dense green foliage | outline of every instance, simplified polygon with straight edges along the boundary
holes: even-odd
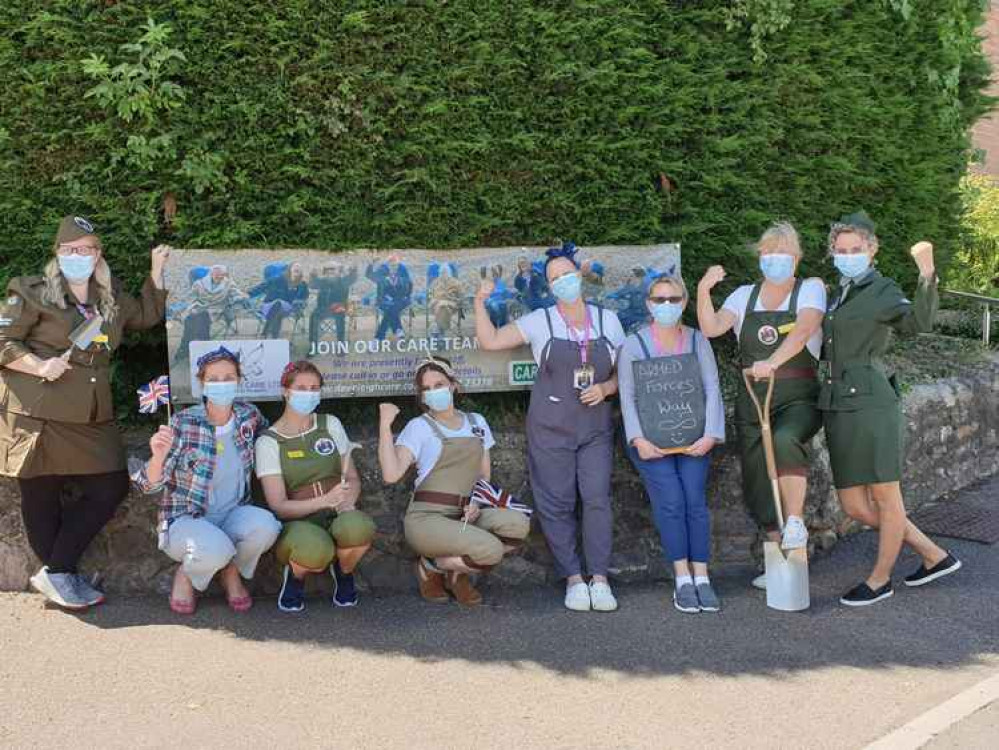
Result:
[[[38,270],[60,214],[87,213],[101,226],[114,268],[134,281],[145,270],[150,243],[167,240],[178,246],[441,247],[539,243],[563,236],[581,244],[680,241],[689,282],[710,263],[725,262],[735,282],[753,270],[744,248],[774,218],[792,219],[806,238],[806,272],[828,274],[823,250],[829,219],[864,206],[879,223],[882,268],[911,284],[915,275],[904,249],[923,236],[936,240],[943,266],[958,243],[961,217],[959,183],[968,157],[967,126],[989,105],[981,92],[989,73],[974,32],[982,17],[981,0],[683,0],[324,2],[317,0],[167,0],[139,2],[6,0],[0,13],[0,277]],[[172,228],[165,223],[161,205],[169,192],[179,207]]]
[[[965,210],[963,218],[965,242],[956,250],[954,266],[948,280],[955,289],[999,298],[999,185],[994,178],[981,175],[969,175],[962,182]]]

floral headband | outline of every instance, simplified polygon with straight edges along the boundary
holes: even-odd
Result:
[[[424,359],[419,362],[416,372],[419,373],[426,367],[431,366],[438,368],[446,374],[449,378],[453,380],[457,379],[456,375],[452,367],[444,360],[436,358],[430,353]]]
[[[196,362],[197,369],[200,370],[206,366],[217,361],[227,360],[239,365],[241,356],[239,352],[233,352],[221,344],[217,349],[209,351],[200,357]]]

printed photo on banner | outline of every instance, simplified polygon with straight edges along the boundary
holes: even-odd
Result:
[[[223,341],[241,348],[264,369],[252,378],[248,371],[241,395],[258,400],[280,399],[280,369],[290,360],[309,358],[323,372],[323,396],[387,396],[411,393],[413,373],[418,362],[430,352],[449,358],[466,390],[473,392],[526,389],[533,383],[534,367],[529,348],[506,352],[481,352],[474,334],[473,297],[484,278],[495,284],[485,306],[494,325],[501,326],[528,312],[555,304],[544,274],[544,246],[445,250],[322,251],[312,250],[175,250],[166,281],[171,292],[167,328],[174,400],[185,403],[198,398],[191,369],[199,354]],[[582,247],[579,255],[586,299],[616,311],[628,332],[646,321],[645,292],[650,281],[660,274],[680,271],[680,247],[675,244]],[[281,352],[269,345],[283,344]]]

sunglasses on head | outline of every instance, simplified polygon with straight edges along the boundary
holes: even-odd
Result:
[[[672,296],[653,296],[648,298],[653,304],[662,304],[666,303],[677,304],[682,303],[683,299],[682,295],[676,295]]]

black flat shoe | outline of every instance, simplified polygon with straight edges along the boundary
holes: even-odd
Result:
[[[945,576],[955,572],[962,567],[962,562],[949,553],[948,553],[945,558],[928,570],[923,564],[911,575],[907,576],[904,580],[905,585],[911,587],[916,587],[924,585]]]
[[[867,606],[871,605],[893,596],[894,592],[890,581],[876,590],[871,589],[866,583],[860,583],[852,589],[840,599],[840,603],[846,606],[856,607]]]

